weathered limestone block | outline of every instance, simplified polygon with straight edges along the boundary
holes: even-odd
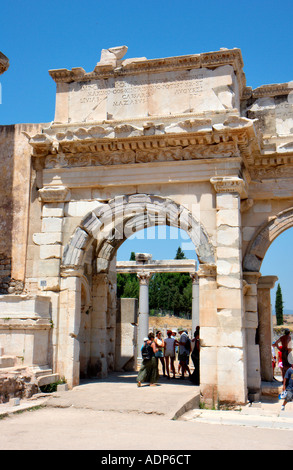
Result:
[[[52,232],[46,233],[48,232],[42,233],[44,232],[40,233],[34,233],[33,236],[33,242],[37,245],[44,245],[57,244],[61,244],[62,240],[62,233],[60,232]]]
[[[85,254],[84,250],[79,249],[72,245],[67,244],[64,250],[62,258],[62,263],[65,267],[66,265],[71,266],[75,266],[74,265],[78,266],[82,265],[82,261]]]
[[[61,245],[43,245],[41,246],[40,247],[40,259],[42,259],[42,260],[55,258],[60,259],[61,257]]]
[[[95,238],[99,231],[102,225],[101,221],[99,219],[94,212],[90,212],[83,220],[80,226],[85,229],[85,231],[89,233],[91,236]]]
[[[61,232],[62,230],[62,218],[52,217],[43,217],[42,222],[42,232],[48,233],[49,232]]]
[[[42,216],[45,217],[63,217],[64,213],[64,203],[45,203],[43,206],[42,212]]]
[[[43,259],[45,260],[40,260],[38,264],[38,277],[54,277],[59,276],[60,264],[60,260],[58,259]]]

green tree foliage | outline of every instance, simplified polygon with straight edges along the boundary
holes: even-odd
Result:
[[[184,253],[180,247],[178,247],[175,258],[176,260],[185,259],[186,259],[186,257]]]
[[[275,311],[276,315],[277,325],[282,325],[283,323],[283,303],[282,292],[280,284],[278,284],[276,293],[275,306]]]
[[[152,276],[149,285],[149,306],[150,310],[161,311],[171,311],[177,316],[191,317],[192,301],[192,282],[189,274],[181,273],[157,273]],[[139,282],[136,274],[117,274],[117,297],[126,297],[139,298]],[[175,259],[186,259],[184,252],[178,247]],[[135,259],[134,253],[131,253],[130,259]]]
[[[130,273],[124,274],[117,273],[117,297],[120,298],[139,298],[139,282],[136,274],[134,273],[128,274]],[[135,253],[131,251],[130,260],[131,261],[135,261]]]

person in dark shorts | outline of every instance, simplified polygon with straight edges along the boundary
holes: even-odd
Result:
[[[284,410],[285,408],[286,403],[292,401],[293,399],[293,370],[292,366],[287,369],[284,379],[283,384],[283,394],[285,394],[284,400],[281,409]]]

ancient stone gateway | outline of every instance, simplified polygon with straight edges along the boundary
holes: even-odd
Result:
[[[272,340],[259,329],[267,327],[265,306],[275,277],[262,279],[261,263],[270,244],[281,232],[293,225],[293,113],[292,84],[267,85],[254,90],[246,86],[241,51],[237,49],[151,60],[145,58],[125,59],[125,46],[102,51],[101,58],[92,72],[87,73],[82,68],[51,70],[50,74],[57,84],[55,119],[52,123],[5,126],[0,127],[1,173],[3,193],[1,219],[5,234],[0,242],[1,261],[0,284],[1,292],[0,341],[5,353],[23,357],[27,366],[50,367],[53,372],[65,377],[70,387],[78,384],[81,371],[103,376],[115,368],[115,344],[117,340],[116,251],[126,239],[137,230],[156,225],[169,225],[183,228],[193,242],[199,263],[198,267],[201,340],[201,390],[204,401],[246,403],[248,393],[260,393],[262,379],[270,380],[267,370],[267,345]]]

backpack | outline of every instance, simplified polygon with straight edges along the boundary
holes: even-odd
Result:
[[[152,345],[146,344],[142,347],[141,352],[143,361],[144,359],[148,360],[152,358],[153,354],[153,350],[151,346]]]

